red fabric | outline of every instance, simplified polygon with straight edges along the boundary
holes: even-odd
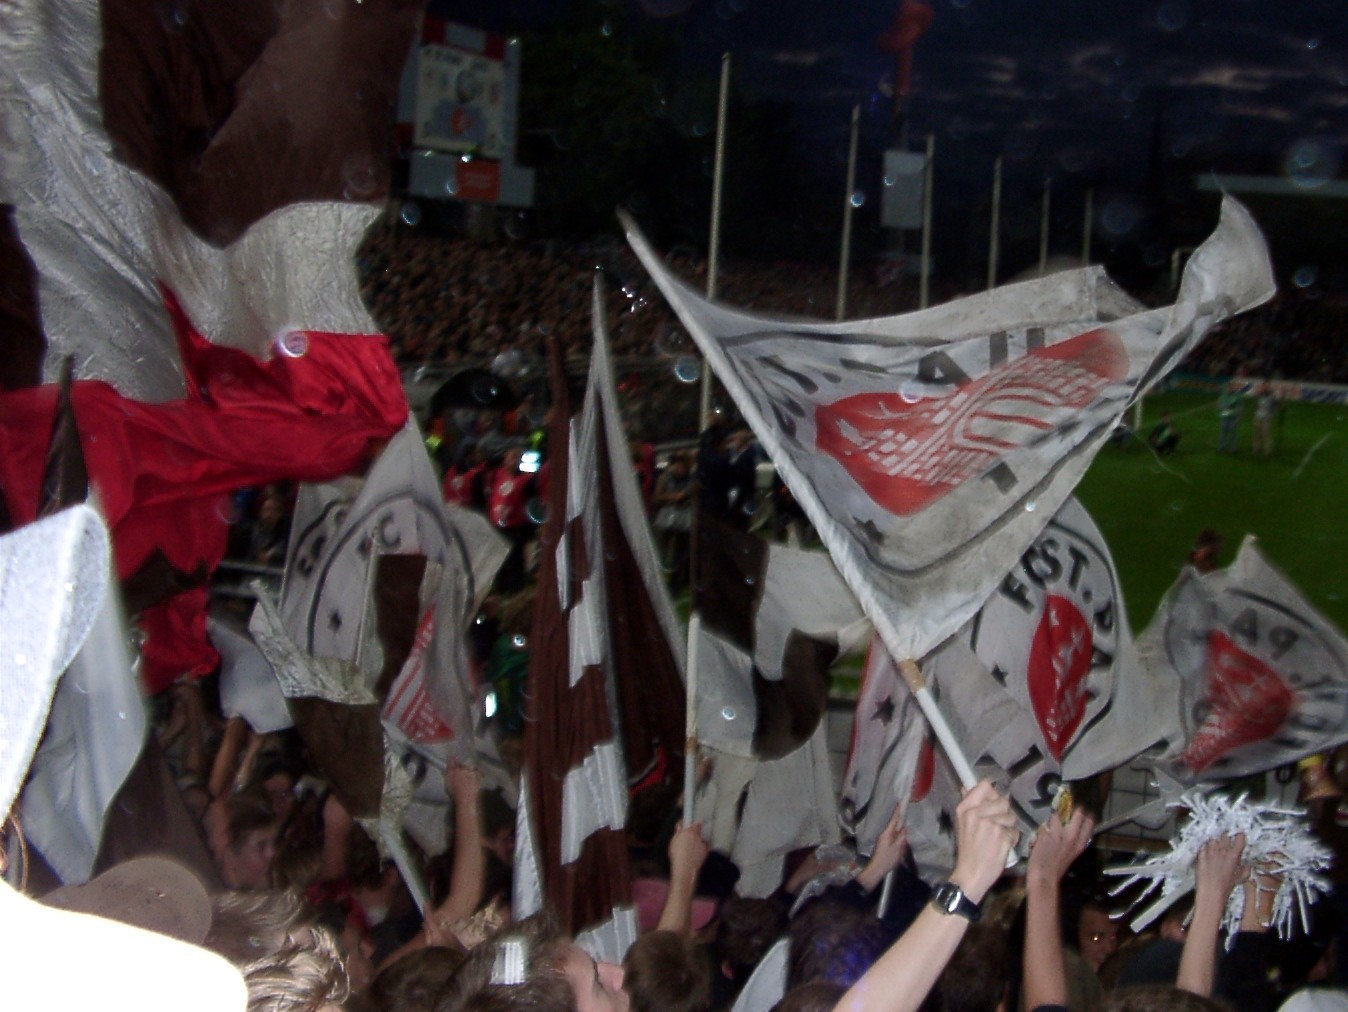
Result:
[[[481,464],[462,472],[456,467],[450,469],[445,476],[442,489],[443,498],[447,503],[464,507],[473,507],[473,488],[485,470],[486,464]]]
[[[375,448],[403,425],[408,406],[384,336],[302,332],[307,349],[299,358],[279,354],[264,363],[241,351],[213,345],[193,329],[170,292],[164,299],[178,335],[189,391],[186,398],[156,405],[126,399],[105,382],[75,381],[71,395],[90,481],[111,531],[117,572],[124,579],[134,573],[157,547],[177,569],[187,573],[202,565],[212,573],[224,554],[231,493],[238,488],[282,480],[326,481],[365,465]],[[50,385],[0,394],[0,483],[16,525],[35,518],[46,447],[36,434],[51,432],[57,388]],[[151,693],[161,690],[182,674],[199,675],[214,668],[215,656],[204,635],[204,590],[175,598],[170,613],[146,614],[145,680]]]
[[[490,521],[499,528],[506,529],[524,526],[529,522],[526,508],[530,477],[503,466],[493,471],[488,513]]]

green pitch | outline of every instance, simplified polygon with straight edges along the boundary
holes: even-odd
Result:
[[[1131,625],[1137,632],[1147,625],[1164,591],[1174,582],[1200,530],[1211,527],[1225,537],[1218,563],[1229,564],[1246,533],[1256,535],[1265,554],[1342,630],[1348,626],[1348,407],[1297,403],[1284,404],[1274,426],[1275,446],[1272,457],[1257,457],[1251,452],[1253,401],[1246,399],[1238,430],[1238,452],[1232,456],[1217,454],[1218,424],[1215,394],[1174,392],[1147,398],[1138,434],[1121,446],[1110,445],[1101,451],[1076,492],[1105,535],[1120,574]],[[1164,410],[1182,436],[1174,454],[1158,459],[1147,446],[1144,439]]]

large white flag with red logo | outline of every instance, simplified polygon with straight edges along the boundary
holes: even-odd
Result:
[[[1247,537],[1229,568],[1204,575],[1187,568],[1168,593],[1152,623],[1138,642],[1145,662],[1159,679],[1170,678],[1177,688],[1182,733],[1165,755],[1175,775],[1185,781],[1234,778],[1266,770],[1348,741],[1348,641],[1261,552],[1252,537]]]
[[[754,315],[709,302],[671,274],[634,225],[625,218],[629,240],[800,502],[892,654],[917,659],[968,620],[1067,497],[1132,400],[1153,385],[1216,323],[1273,295],[1269,258],[1257,227],[1245,208],[1227,199],[1216,231],[1190,258],[1175,305],[1148,311],[1116,287],[1099,268],[1061,273],[906,315],[831,325]]]
[[[1004,786],[1025,826],[1039,825],[1051,809],[1058,786],[1116,766],[1178,733],[1177,693],[1174,681],[1147,670],[1137,660],[1116,570],[1099,530],[1076,499],[1069,499],[1029,546],[976,615],[920,665],[977,771]],[[914,776],[921,785],[918,739],[910,729],[916,706],[883,647],[873,646],[857,711],[851,757],[844,783],[844,811],[864,849],[876,838],[897,799],[907,795]]]

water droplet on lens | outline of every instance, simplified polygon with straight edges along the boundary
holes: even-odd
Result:
[[[1037,505],[1035,501],[1031,500],[1031,501],[1026,502],[1025,507],[1026,512],[1033,512],[1037,509]]]
[[[518,649],[523,648],[526,644],[526,637],[522,634],[515,634],[511,641],[513,646]]]
[[[1293,144],[1284,159],[1284,170],[1294,185],[1307,189],[1319,188],[1337,176],[1341,163],[1341,153],[1323,142],[1313,139],[1302,139]]]
[[[301,358],[307,353],[309,345],[308,337],[303,331],[289,330],[281,333],[275,340],[274,344],[278,353],[289,358]]]
[[[921,400],[921,394],[920,389],[914,381],[909,380],[900,385],[899,396],[902,401],[907,404],[914,404]]]
[[[866,198],[864,192],[857,190],[852,193],[849,199],[851,204],[855,208],[859,208],[863,206]]]
[[[421,210],[418,205],[412,202],[408,202],[403,205],[401,213],[401,218],[406,225],[414,227],[421,221]]]
[[[701,372],[701,363],[695,356],[681,356],[674,365],[674,372],[676,379],[685,384],[690,384],[698,382]]]
[[[897,177],[891,173],[884,176],[883,185],[887,187],[893,187],[897,181]]]
[[[548,512],[547,505],[541,498],[532,498],[526,505],[526,514],[531,522],[537,525],[542,525],[546,522]]]
[[[1312,265],[1303,265],[1297,269],[1293,276],[1293,284],[1299,288],[1307,288],[1314,284],[1318,279],[1318,268]]]
[[[447,194],[452,197],[457,195],[458,189],[456,178],[450,178],[445,181],[444,188]]]
[[[1184,503],[1180,501],[1172,501],[1169,505],[1170,512],[1178,514],[1184,511]]]
[[[747,586],[754,586],[756,582],[756,578],[751,575],[745,575],[744,581]]]
[[[346,160],[343,165],[344,196],[348,199],[357,200],[372,197],[375,193],[380,178],[378,168],[372,158],[364,155],[356,155]]]
[[[1306,48],[1309,50],[1316,50],[1320,44],[1320,39],[1316,37],[1312,37],[1306,41]]]
[[[727,706],[722,708],[721,713],[723,719],[730,721],[735,720],[737,716],[736,710],[733,707]]]

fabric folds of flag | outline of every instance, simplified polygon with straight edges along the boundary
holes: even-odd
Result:
[[[117,570],[147,636],[142,674],[150,690],[212,670],[218,660],[205,635],[205,582],[223,554],[231,491],[274,480],[327,480],[368,464],[372,445],[391,437],[407,414],[397,369],[360,298],[353,263],[355,249],[386,191],[392,96],[420,11],[415,3],[381,0],[330,11],[311,3],[243,13],[226,5],[187,5],[171,12],[146,0],[18,0],[0,7],[0,133],[0,200],[9,205],[0,242],[0,275],[17,285],[0,308],[17,326],[8,329],[0,426],[0,482],[15,523],[32,517],[33,433],[50,428],[56,398],[51,387],[33,387],[33,360],[47,352],[42,374],[54,381],[60,361],[72,357],[79,377],[72,390],[90,476],[112,533]]]
[[[1299,589],[1263,554],[1253,536],[1247,536],[1230,567],[1204,575],[1187,567],[1164,598],[1152,622],[1138,642],[1146,666],[1171,687],[1179,727],[1170,742],[1163,765],[1182,782],[1222,780],[1263,772],[1348,741],[1348,639],[1306,599]]]
[[[543,528],[528,677],[528,703],[515,880],[515,914],[521,917],[547,905],[594,956],[618,962],[637,933],[624,829],[627,812],[627,768],[644,769],[660,747],[671,755],[683,751],[682,638],[663,584],[617,411],[598,280],[593,309],[595,334],[584,406],[572,417],[559,350],[553,346],[553,419],[548,438],[547,518]]]
[[[630,219],[624,219],[630,242],[767,451],[895,658],[919,658],[968,621],[1066,498],[1129,404],[1165,375],[1211,326],[1272,296],[1271,266],[1256,224],[1244,208],[1228,198],[1215,231],[1189,261],[1174,306],[1148,311],[1114,285],[1099,268],[1082,269],[993,290],[919,312],[881,319],[826,324],[762,317],[711,302],[673,277]]]

